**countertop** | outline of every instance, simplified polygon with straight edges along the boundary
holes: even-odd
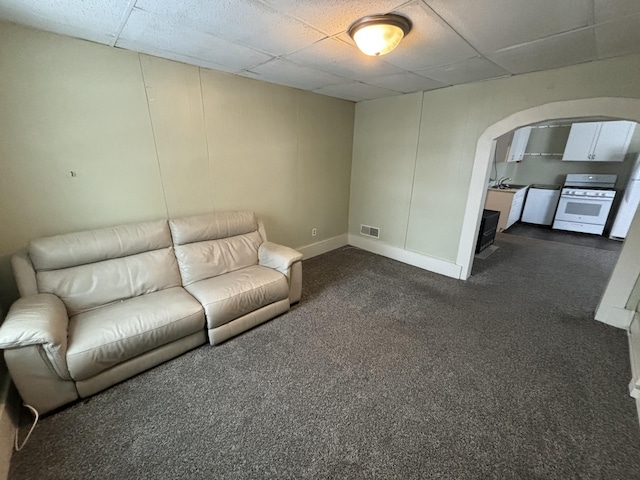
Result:
[[[554,184],[531,184],[527,185],[513,184],[508,184],[510,188],[501,188],[494,186],[487,187],[490,190],[495,191],[499,191],[511,193],[515,193],[520,190],[527,188],[537,189],[558,190],[562,189],[562,185]]]
[[[494,186],[488,187],[488,190],[492,191],[510,193],[515,193],[523,189],[525,189],[530,186],[528,185],[514,185],[510,184],[508,188],[501,188]]]

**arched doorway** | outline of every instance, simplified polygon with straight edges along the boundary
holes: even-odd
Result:
[[[606,97],[564,101],[545,104],[515,113],[488,127],[478,139],[467,200],[463,225],[458,250],[456,263],[461,266],[460,279],[466,279],[470,276],[474,258],[474,249],[485,199],[490,170],[491,159],[495,151],[496,139],[505,134],[520,127],[544,121],[574,118],[594,117],[629,120],[640,123],[640,99]],[[626,242],[622,254],[629,246]],[[640,274],[640,265],[638,265],[638,274]]]

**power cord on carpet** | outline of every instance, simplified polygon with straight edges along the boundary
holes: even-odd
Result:
[[[24,406],[31,410],[35,418],[33,424],[30,429],[26,437],[23,442],[19,446],[19,428],[16,429],[15,438],[15,451],[19,451],[25,446],[31,435],[39,419],[39,414],[37,410],[33,407],[25,403]]]

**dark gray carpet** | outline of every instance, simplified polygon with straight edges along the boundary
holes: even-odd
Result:
[[[517,235],[544,240],[589,247],[613,251],[618,253],[622,251],[623,242],[617,240],[613,240],[605,236],[599,235],[559,230],[555,230],[548,226],[525,224],[518,222],[502,233]]]
[[[471,479],[572,478],[617,479],[640,478],[640,434],[634,401],[628,396],[627,385],[631,378],[626,333],[593,320],[593,313],[615,262],[617,253],[509,235],[498,236],[499,249],[486,260],[476,260],[473,278],[463,283],[349,247],[304,262],[303,301],[290,312],[215,348],[204,346],[41,421],[24,451],[14,454],[11,467],[12,479],[304,478],[432,478]]]

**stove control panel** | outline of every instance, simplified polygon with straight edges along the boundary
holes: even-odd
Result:
[[[600,190],[582,189],[564,188],[562,191],[562,196],[581,197],[602,198],[602,199],[615,197],[615,190]]]

